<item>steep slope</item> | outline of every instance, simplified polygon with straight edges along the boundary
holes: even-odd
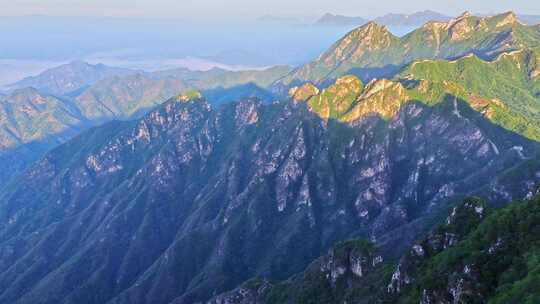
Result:
[[[123,76],[135,73],[135,71],[121,68],[111,67],[101,64],[92,65],[81,61],[76,61],[47,70],[39,75],[26,78],[11,85],[9,87],[13,89],[32,87],[49,94],[58,95],[63,95],[77,91],[98,81],[113,76]]]
[[[0,194],[0,302],[15,303],[125,303],[192,303],[236,286],[249,278],[259,276],[280,280],[298,272],[338,241],[354,237],[368,238],[387,250],[386,255],[399,255],[440,212],[448,207],[449,200],[485,189],[494,203],[511,197],[523,197],[533,186],[528,182],[539,177],[540,167],[529,163],[537,148],[537,144],[492,124],[464,102],[449,96],[432,105],[411,101],[404,102],[395,110],[387,111],[376,106],[347,121],[321,117],[302,102],[289,102],[265,105],[253,100],[229,104],[214,109],[195,95],[172,99],[137,121],[112,123],[85,133],[50,153]],[[359,93],[366,102],[379,102],[397,86],[372,83]],[[528,172],[515,171],[513,179],[519,186],[508,188],[496,186],[502,176],[520,165],[528,166]],[[352,78],[336,85],[354,88],[363,87]],[[460,116],[454,113],[457,102]]]
[[[420,28],[401,38],[393,35],[384,27],[372,22],[350,32],[316,60],[297,69],[280,81],[277,86],[287,86],[300,84],[305,82],[322,83],[346,74],[355,74],[365,81],[373,78],[391,76],[403,66],[416,59],[440,58],[445,59],[457,58],[472,53],[476,54],[480,57],[486,59],[496,58],[499,54],[527,47],[535,47],[540,45],[540,32],[537,28],[521,24],[514,13],[507,13],[491,17],[481,18],[466,13],[461,16],[446,22],[429,22]]]
[[[401,294],[403,287],[410,285],[412,280],[416,277],[419,264],[463,240],[485,217],[488,212],[484,201],[473,198],[469,198],[452,209],[452,213],[445,219],[444,223],[432,231],[422,240],[411,247],[397,265],[390,261],[384,260],[377,248],[372,244],[363,240],[353,240],[338,244],[330,250],[328,254],[316,260],[302,272],[282,282],[272,282],[262,279],[254,279],[231,291],[215,297],[208,302],[209,304],[268,303],[394,303],[398,300],[396,295]]]
[[[540,224],[540,195],[528,201],[513,203],[502,210],[492,211],[479,199],[471,198],[454,208],[443,224],[439,226],[412,247],[399,262],[394,272],[388,271],[392,264],[383,261],[371,244],[364,241],[351,241],[338,245],[326,255],[313,262],[305,271],[283,282],[275,283],[258,279],[249,281],[233,291],[218,296],[207,303],[212,304],[329,303],[509,303],[535,303],[539,301],[540,240],[537,231]]]

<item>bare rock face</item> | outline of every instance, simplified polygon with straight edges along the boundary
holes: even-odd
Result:
[[[294,87],[289,90],[289,96],[296,102],[304,102],[308,100],[312,97],[318,94],[319,94],[319,89],[312,84],[308,83],[306,84],[305,84],[300,87]]]
[[[202,94],[200,92],[196,91],[187,91],[177,96],[176,99],[179,102],[188,102],[196,100],[200,100],[202,98]]]
[[[446,28],[448,32],[450,38],[454,41],[462,41],[470,37],[471,33],[472,35],[475,30],[482,29],[480,28],[486,24],[481,20],[471,20],[472,14],[469,12],[465,12],[460,16],[451,20],[446,24]]]
[[[316,266],[314,272],[334,293],[344,282],[363,284],[370,281],[372,271],[386,255],[401,254],[419,234],[418,223],[438,216],[453,197],[484,191],[496,200],[507,196],[524,197],[531,190],[528,183],[509,188],[484,187],[497,184],[502,173],[521,164],[528,166],[535,144],[491,124],[483,116],[451,98],[433,106],[409,102],[400,104],[399,108],[366,116],[352,123],[324,119],[305,103],[288,102],[264,105],[254,99],[212,108],[203,100],[184,102],[171,100],[142,118],[131,122],[114,122],[87,132],[50,153],[27,172],[16,186],[0,194],[0,291],[0,303],[57,303],[193,303],[206,300],[253,277],[282,279],[299,272],[336,243],[352,237],[368,238],[383,249],[383,257],[352,247],[332,252]],[[401,92],[398,84],[378,81],[356,91],[353,106],[383,100],[384,104],[397,99],[380,96],[381,92]],[[451,246],[456,239],[451,234],[416,248],[415,254],[420,255],[429,248]],[[358,79],[344,77],[338,86],[358,89]],[[265,286],[263,282],[252,292],[240,292],[241,298],[255,297]],[[533,167],[526,180],[535,178]]]

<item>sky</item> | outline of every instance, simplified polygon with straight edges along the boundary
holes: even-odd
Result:
[[[339,14],[372,17],[391,12],[400,13],[409,13],[429,9],[452,15],[458,14],[466,10],[476,13],[482,13],[487,14],[511,10],[524,14],[540,14],[540,1],[530,0],[420,0],[411,1],[395,0],[256,0],[0,0],[0,15],[9,16],[34,15],[73,16],[107,16],[126,17],[177,18],[181,20],[208,19],[218,20],[223,19],[252,19],[265,15],[269,15],[293,17],[306,17],[320,15],[327,12]]]

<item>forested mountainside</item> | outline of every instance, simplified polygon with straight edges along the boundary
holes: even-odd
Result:
[[[495,211],[487,207],[485,202],[476,198],[469,198],[454,208],[442,224],[435,228],[424,238],[412,246],[397,264],[384,260],[373,244],[362,240],[347,241],[337,245],[326,255],[311,263],[305,271],[281,282],[272,282],[262,279],[253,279],[234,290],[213,298],[208,304],[319,303],[520,303],[537,303],[540,299],[538,288],[540,281],[540,240],[538,235],[540,224],[540,196],[533,197],[531,192],[528,200],[512,202],[508,207]]]

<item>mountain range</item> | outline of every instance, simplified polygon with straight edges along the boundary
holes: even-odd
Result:
[[[449,21],[452,17],[433,11],[427,10],[408,14],[404,14],[392,13],[377,17],[372,19],[361,17],[338,15],[327,13],[318,19],[315,23],[317,25],[343,26],[350,25],[359,26],[372,21],[376,22],[378,24],[393,27],[417,27],[431,21],[435,21],[444,22]],[[522,22],[529,25],[535,25],[540,23],[540,16],[536,15],[518,14],[518,19]]]
[[[105,78],[115,76],[123,76],[136,73],[136,71],[120,68],[106,66],[102,64],[92,65],[82,61],[75,61],[52,69],[47,70],[39,75],[26,78],[6,87],[9,89],[17,89],[31,87],[49,94],[60,95],[64,95],[75,92],[96,82]]]
[[[374,18],[372,21],[385,26],[396,26],[409,27],[420,26],[430,21],[439,21],[441,22],[450,20],[451,17],[432,11],[427,10],[425,11],[418,12],[411,14],[397,14],[393,13]],[[315,22],[316,25],[353,25],[358,26],[364,24],[372,20],[361,17],[352,17],[327,13]]]
[[[429,22],[401,39],[373,21],[350,32],[314,61],[291,71],[285,67],[248,72],[176,70],[105,77],[64,95],[48,94],[30,88],[17,90],[1,98],[2,149],[29,150],[44,139],[54,141],[31,160],[10,153],[2,166],[25,163],[10,179],[0,190],[0,303],[216,304],[301,303],[532,303],[538,302],[538,249],[540,161],[540,27],[521,24],[513,12],[484,18],[467,13],[446,22]]]

